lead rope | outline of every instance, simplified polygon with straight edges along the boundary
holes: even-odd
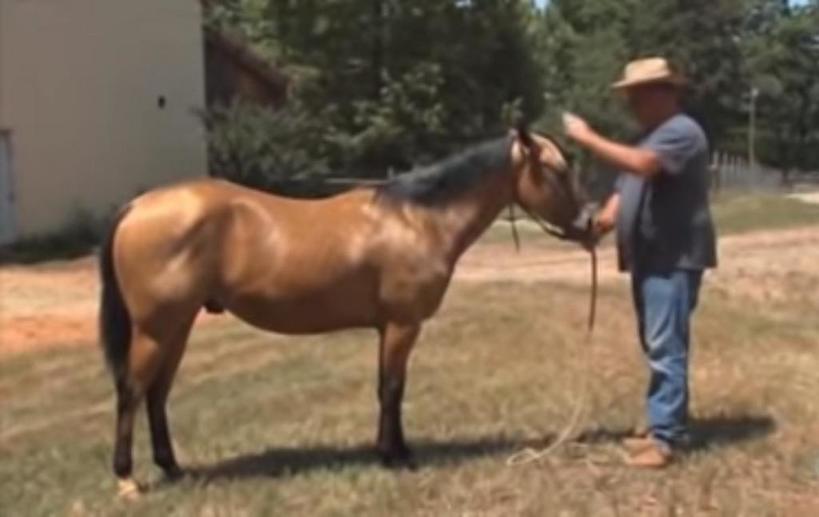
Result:
[[[528,447],[510,456],[506,462],[507,466],[518,466],[539,461],[554,453],[557,449],[563,445],[575,431],[588,405],[589,387],[590,355],[589,350],[581,356],[585,357],[584,374],[571,418],[567,424],[555,440],[545,448],[539,449]],[[598,260],[596,247],[592,246],[590,250],[591,259],[590,263],[591,271],[591,288],[589,304],[589,313],[585,341],[586,346],[590,348],[593,342],[596,314],[598,283]]]
[[[520,239],[518,231],[516,224],[516,216],[514,206],[516,205],[513,203],[508,204],[509,211],[509,215],[512,233],[515,246],[516,252],[519,253],[521,248]]]

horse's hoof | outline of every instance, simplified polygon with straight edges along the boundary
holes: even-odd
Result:
[[[131,478],[118,480],[118,497],[123,500],[130,501],[134,501],[138,499],[144,490],[144,487]]]
[[[418,466],[412,453],[408,450],[403,450],[399,452],[387,453],[380,454],[381,462],[383,467],[394,470],[408,470],[412,471],[416,470]]]
[[[176,466],[163,470],[163,472],[165,481],[169,482],[173,482],[178,481],[187,476],[187,472],[186,471],[177,466]]]

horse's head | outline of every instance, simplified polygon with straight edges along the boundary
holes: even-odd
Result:
[[[594,208],[586,202],[587,198],[582,189],[565,153],[553,139],[532,133],[522,126],[514,130],[512,150],[512,159],[516,175],[514,201],[532,216],[540,219],[558,230],[567,239],[585,242],[591,240]]]

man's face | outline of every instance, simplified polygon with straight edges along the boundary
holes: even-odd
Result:
[[[632,112],[637,120],[644,129],[650,129],[658,122],[660,118],[666,115],[668,111],[677,105],[679,98],[679,94],[676,88],[670,85],[662,84],[646,84],[632,87],[626,90],[626,94],[627,102]]]

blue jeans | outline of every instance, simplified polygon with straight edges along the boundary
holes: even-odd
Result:
[[[632,272],[632,287],[641,343],[650,368],[650,379],[647,397],[648,418],[653,436],[670,446],[686,442],[688,438],[688,364],[690,332],[690,319],[696,306],[703,271],[678,270],[662,273],[637,271]]]

